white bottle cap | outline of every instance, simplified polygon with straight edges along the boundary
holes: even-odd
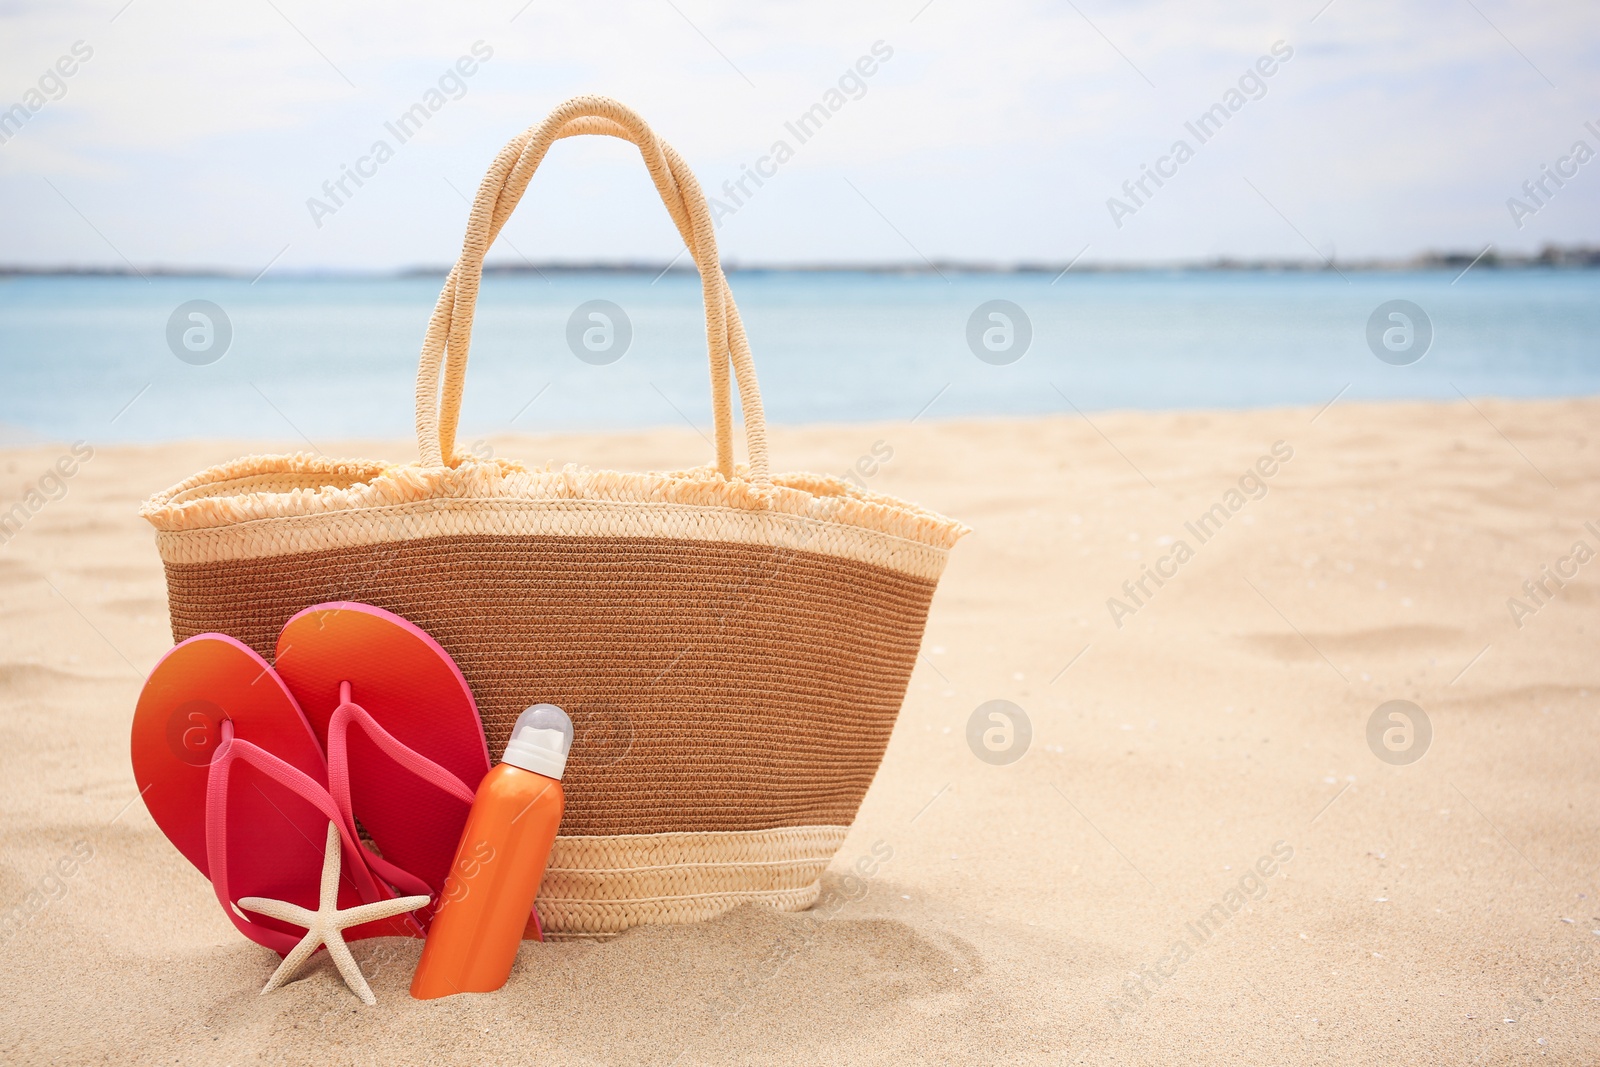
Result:
[[[573,738],[573,727],[569,717],[561,708],[551,704],[537,704],[525,710],[514,725],[511,738],[502,756],[502,762],[555,779],[561,779]]]

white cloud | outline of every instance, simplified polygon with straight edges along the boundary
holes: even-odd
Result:
[[[1343,255],[1404,254],[1425,247],[1529,249],[1546,240],[1600,242],[1600,170],[1585,170],[1520,232],[1511,225],[1504,199],[1570,146],[1599,115],[1596,69],[1600,9],[1579,3],[1516,7],[1503,0],[1460,0],[1400,6],[1353,0],[1285,4],[1078,1],[1077,9],[1038,1],[742,4],[708,0],[637,0],[561,5],[321,4],[292,0],[217,6],[113,0],[104,3],[0,6],[0,108],[12,104],[79,39],[95,54],[0,152],[0,192],[8,206],[3,261],[31,263],[197,263],[257,269],[282,248],[285,267],[388,267],[452,259],[466,212],[447,180],[469,195],[498,147],[567,96],[598,91],[630,103],[683,152],[712,191],[754,161],[877,40],[895,51],[854,99],[720,230],[726,255],[749,261],[953,258],[1067,260],[1090,241],[1093,259],[1166,259],[1216,254],[1309,256],[1302,238]],[[567,142],[553,152],[507,235],[533,258],[666,258],[677,241],[629,149]],[[1251,102],[1119,231],[1104,204],[1280,38],[1296,49],[1261,100]],[[305,204],[478,39],[495,57],[320,230]]]

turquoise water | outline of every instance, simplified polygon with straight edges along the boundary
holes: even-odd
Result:
[[[739,273],[731,279],[752,339],[770,420],[795,423],[1020,414],[1071,410],[1166,409],[1323,405],[1348,384],[1347,398],[1549,397],[1600,393],[1600,271],[1479,270],[1454,281],[1454,272],[1362,273],[1147,272],[1049,275],[890,275],[855,273]],[[440,278],[268,278],[255,282],[208,278],[13,278],[0,281],[0,424],[6,437],[146,441],[219,436],[309,440],[410,434],[415,360]],[[698,280],[690,275],[567,274],[490,276],[484,284],[469,375],[462,434],[710,423]],[[1367,346],[1367,320],[1379,303],[1404,298],[1425,309],[1435,335],[1424,359],[1403,367],[1381,362]],[[632,343],[615,363],[592,366],[569,351],[566,324],[577,305],[596,299],[614,301],[631,321]],[[1032,342],[1022,359],[1004,366],[980,361],[968,346],[967,321],[979,304],[994,299],[1013,301],[1031,322]],[[167,341],[167,321],[179,304],[196,299],[214,301],[232,324],[232,343],[218,361],[198,366],[176,358]]]

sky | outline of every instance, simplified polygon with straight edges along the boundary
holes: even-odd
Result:
[[[0,2],[0,266],[199,267],[243,271],[388,270],[447,264],[457,256],[471,193],[500,146],[568,97],[593,92],[628,103],[686,157],[717,204],[719,246],[730,264],[832,264],[934,261],[1134,263],[1241,257],[1364,259],[1438,250],[1529,252],[1547,243],[1600,244],[1600,156],[1600,128],[1600,4],[1581,2],[1474,0],[1256,2],[943,0],[765,3],[665,0],[313,3],[309,0]],[[667,261],[682,247],[631,145],[595,137],[555,146],[490,261]],[[428,119],[402,141],[388,126],[420,102]],[[789,126],[819,103],[829,116],[802,141]],[[335,199],[327,192],[348,166],[369,172]],[[748,167],[769,175],[738,190]]]

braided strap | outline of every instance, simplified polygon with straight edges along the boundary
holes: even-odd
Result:
[[[447,278],[428,325],[419,364],[416,397],[416,428],[423,466],[452,466],[472,324],[485,255],[517,204],[553,142],[566,137],[589,135],[614,136],[636,144],[659,194],[699,270],[702,282],[716,439],[716,466],[725,478],[734,479],[730,366],[739,389],[752,482],[763,489],[771,484],[764,414],[748,341],[730,289],[721,268],[712,221],[700,186],[682,157],[629,108],[607,97],[583,96],[566,101],[543,122],[515,137],[497,156],[477,190],[460,257]]]

